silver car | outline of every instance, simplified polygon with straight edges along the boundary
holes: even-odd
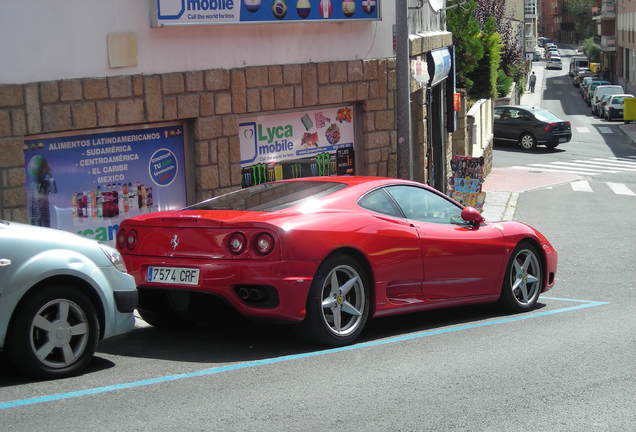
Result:
[[[91,360],[99,340],[123,333],[135,327],[133,312],[137,305],[138,296],[133,276],[128,274],[120,254],[114,248],[68,232],[0,220],[0,347],[14,366],[27,375],[39,378],[55,378],[78,374]]]

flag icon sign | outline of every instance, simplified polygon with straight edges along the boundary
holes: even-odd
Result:
[[[376,5],[376,0],[362,0],[362,7],[365,12],[370,14],[374,12]]]

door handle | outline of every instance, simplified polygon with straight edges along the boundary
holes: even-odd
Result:
[[[7,266],[11,265],[11,260],[9,259],[0,259],[0,267]]]

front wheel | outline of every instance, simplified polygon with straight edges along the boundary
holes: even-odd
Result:
[[[352,343],[360,334],[364,328],[368,318],[370,306],[370,299],[369,278],[365,268],[353,257],[343,254],[338,254],[330,257],[323,262],[316,273],[308,296],[306,317],[300,328],[304,336],[322,345],[331,346],[343,346]]]
[[[528,151],[533,149],[536,145],[536,140],[533,135],[532,135],[528,133],[525,133],[520,136],[518,143],[523,149]]]
[[[29,296],[17,311],[11,324],[7,342],[9,358],[15,366],[27,375],[38,378],[58,378],[77,374],[91,361],[99,339],[99,325],[95,308],[90,299],[76,288],[62,285],[50,285]]]
[[[504,308],[513,312],[523,312],[532,309],[535,305],[539,297],[543,284],[543,271],[541,258],[536,247],[528,242],[521,242],[513,251],[507,269],[500,298],[500,302]]]

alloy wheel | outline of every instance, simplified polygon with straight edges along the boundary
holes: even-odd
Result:
[[[69,299],[55,299],[42,306],[35,315],[31,323],[29,334],[29,341],[33,353],[41,363],[50,368],[65,368],[76,362],[84,353],[88,344],[90,333],[89,321],[85,313],[79,305]]]
[[[510,272],[510,285],[513,295],[519,304],[525,306],[531,304],[538,293],[540,289],[541,275],[541,267],[538,259],[535,253],[529,249],[521,249],[515,256],[513,260],[513,265]]]
[[[338,265],[332,269],[325,279],[322,288],[322,317],[330,332],[338,336],[347,336],[355,332],[363,321],[363,313],[367,299],[365,297],[365,291],[362,278],[354,268],[347,265]]]

